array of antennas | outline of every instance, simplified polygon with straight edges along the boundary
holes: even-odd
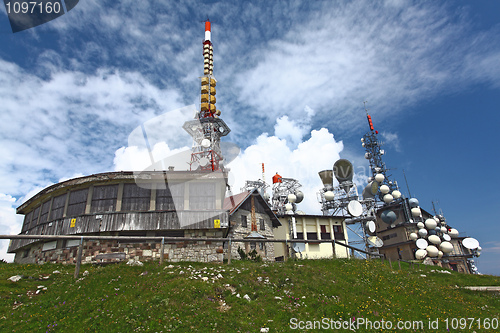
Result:
[[[277,172],[272,179],[273,183],[272,192],[272,199],[271,204],[272,210],[276,212],[277,215],[284,215],[286,214],[291,215],[295,214],[297,205],[298,203],[302,202],[304,196],[303,192],[299,190],[302,186],[297,180],[290,178],[285,178],[281,177]]]
[[[402,197],[396,181],[392,181],[387,173],[388,170],[383,161],[382,156],[386,153],[382,148],[381,150],[382,143],[377,139],[378,131],[374,130],[372,119],[365,105],[365,109],[370,130],[361,139],[362,145],[365,149],[365,157],[369,162],[372,175],[369,179],[369,183],[363,192],[363,198],[373,198],[377,197],[386,204],[390,203],[394,200],[398,201]]]
[[[344,159],[340,159],[335,162],[332,170],[323,170],[318,173],[323,183],[324,187],[318,192],[318,199],[322,206],[322,211],[324,215],[329,215],[331,209],[333,211],[333,215],[345,209],[352,217],[358,217],[362,215],[364,210],[362,205],[358,199],[358,194],[356,185],[352,182],[353,174],[353,167],[350,161]],[[334,175],[340,185],[337,186],[333,186],[333,177]]]
[[[266,182],[260,179],[256,181],[251,181],[247,180],[245,183],[244,187],[240,188],[242,192],[247,191],[253,191],[251,190],[256,189],[267,202],[269,199],[269,195],[266,191],[269,186]]]
[[[431,218],[426,219],[425,222],[419,222],[415,225],[419,231],[410,233],[410,239],[415,242],[418,249],[415,253],[415,259],[423,259],[426,257],[437,258],[439,259],[453,252],[454,248],[451,242],[452,238],[458,238],[459,234],[458,230],[447,226],[446,222],[443,217],[438,215]],[[470,250],[473,256],[480,256],[482,250],[477,240],[469,237],[462,240],[462,246]],[[418,207],[418,200],[414,198],[409,200],[412,211]]]
[[[205,39],[203,43],[204,67],[204,75],[201,79],[201,99],[200,110],[195,117],[195,120],[186,122],[183,127],[193,138],[192,154],[190,163],[190,170],[209,171],[219,171],[222,167],[221,163],[223,159],[220,146],[220,138],[229,134],[230,130],[223,120],[219,118],[221,111],[216,109],[216,86],[217,82],[213,76],[213,46],[211,42],[211,25],[209,21],[205,21]]]

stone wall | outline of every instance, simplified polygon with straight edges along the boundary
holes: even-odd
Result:
[[[251,233],[251,212],[239,208],[236,212],[231,215],[230,220],[231,230],[228,236],[234,239],[243,239]],[[272,223],[268,215],[266,214],[256,212],[257,232],[268,239],[274,239]],[[257,239],[255,248],[258,254],[266,261],[275,261],[274,245],[275,243],[268,242],[263,244],[263,249],[260,248],[260,243]],[[232,250],[231,252],[232,258],[239,259],[238,247],[243,248],[247,254],[252,251],[252,244],[247,242],[232,242]],[[241,216],[243,215],[247,216],[247,227],[243,227],[241,221]],[[264,218],[265,226],[265,230],[261,230],[259,221]]]
[[[84,242],[82,257],[82,263],[97,263],[96,256],[100,254],[120,253],[124,253],[126,260],[132,259],[141,261],[150,260],[159,260],[161,255],[161,243],[145,243],[141,242],[127,243],[121,242],[117,240],[89,240]],[[165,261],[177,262],[182,261],[211,262],[222,262],[224,258],[223,242],[197,241],[183,241],[181,242],[165,242],[163,255]],[[16,252],[15,263],[44,263],[48,262],[57,263],[76,263],[78,250],[78,246],[64,247],[64,240],[59,240],[56,249],[43,251],[43,242],[33,243],[29,249],[24,249]],[[185,238],[223,238],[224,234],[224,230],[185,230]],[[102,261],[112,261],[117,259],[105,259]]]

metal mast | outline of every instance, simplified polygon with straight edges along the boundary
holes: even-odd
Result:
[[[220,117],[221,111],[216,108],[216,87],[217,81],[213,75],[213,46],[211,40],[211,25],[210,21],[205,21],[205,36],[203,44],[204,68],[204,76],[201,77],[201,99],[200,110],[195,114],[195,119],[184,123],[183,127],[193,138],[193,142],[190,166],[190,170],[207,171],[207,172],[223,170],[222,162],[223,158],[220,146],[220,138],[229,134],[230,129]]]

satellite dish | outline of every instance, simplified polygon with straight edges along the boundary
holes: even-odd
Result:
[[[437,226],[437,222],[433,219],[430,218],[426,220],[425,223],[426,228],[430,230],[433,229],[435,229]]]
[[[419,238],[418,237],[417,233],[410,233],[410,239],[414,241],[415,241]]]
[[[434,230],[436,229],[431,229],[429,230],[428,231],[428,235],[435,235],[438,233]]]
[[[380,187],[380,191],[382,194],[386,194],[390,192],[390,190],[389,186],[388,186],[384,184],[385,185],[381,185]]]
[[[368,152],[366,152],[364,156],[366,160],[367,159],[370,159],[372,156],[372,154]]]
[[[451,228],[448,232],[449,235],[453,238],[455,238],[459,236],[459,233],[457,229]]]
[[[447,241],[445,241],[440,244],[440,248],[443,253],[449,253],[453,251],[453,245],[449,242]]]
[[[385,210],[385,211],[381,213],[381,217],[382,221],[390,225],[391,224],[395,222],[397,218],[397,216],[395,212],[391,210]]]
[[[416,241],[416,246],[420,249],[426,249],[428,245],[428,243],[425,239],[421,238]]]
[[[371,236],[367,238],[368,243],[374,247],[376,247],[378,248],[383,246],[383,242],[379,237],[375,236]]]
[[[200,166],[205,167],[207,164],[208,166],[209,160],[209,159],[205,157],[203,157],[199,159],[199,162]]]
[[[356,200],[353,200],[349,202],[347,208],[348,212],[354,217],[358,217],[362,214],[363,210],[362,206],[360,202]]]
[[[389,203],[393,201],[394,199],[392,195],[390,194],[385,194],[383,198],[384,202],[388,204]]]
[[[297,198],[295,194],[289,194],[287,198],[290,203],[292,203],[296,202]]]
[[[418,222],[417,224],[417,228],[422,229],[425,227],[424,223],[422,222]]]
[[[420,249],[416,251],[415,254],[416,259],[420,260],[421,259],[425,258],[427,255],[427,251],[424,249]]]
[[[300,253],[304,252],[305,248],[305,243],[292,243],[292,248],[295,252]]]
[[[401,196],[401,192],[397,190],[395,190],[392,192],[392,196],[396,199],[399,199]]]
[[[333,169],[333,173],[339,183],[341,188],[347,193],[349,192],[352,186],[353,171],[353,167],[350,161],[344,159],[340,159],[335,162]]]
[[[411,209],[412,216],[417,217],[419,217],[421,215],[421,211],[420,208],[416,207]]]
[[[374,196],[374,194],[372,192],[372,187],[373,183],[371,181],[364,189],[362,193],[362,195],[364,199],[373,198]]]
[[[368,233],[372,235],[375,233],[376,229],[376,225],[374,221],[369,221],[365,223],[365,228],[367,232]]]
[[[332,191],[328,191],[324,193],[325,200],[329,201],[333,201],[334,199],[334,193]]]
[[[428,237],[429,242],[435,245],[439,245],[441,242],[441,240],[439,236],[435,235],[432,235]]]
[[[438,251],[438,258],[443,258],[441,257],[445,254],[441,251]]]
[[[425,229],[419,229],[418,232],[419,236],[422,237],[426,237],[428,235],[428,231]]]
[[[479,243],[476,239],[469,237],[464,239],[463,238],[462,244],[465,248],[473,250],[479,247]]]
[[[439,253],[439,250],[434,245],[430,245],[426,247],[426,249],[428,256],[433,257],[437,257]]]
[[[441,227],[440,228],[442,233],[444,234],[448,232],[447,228],[443,226]]]
[[[451,236],[447,234],[443,234],[442,236],[443,240],[448,241],[448,242],[451,241]]]
[[[201,145],[205,148],[206,148],[210,147],[211,143],[209,139],[204,138],[201,142]]]
[[[303,211],[299,210],[295,213],[298,215],[305,215],[307,214]]]
[[[371,184],[371,192],[374,197],[377,194],[379,186],[379,183],[377,181],[373,181]]]
[[[285,205],[285,210],[288,211],[293,211],[293,205],[289,203],[288,203],[286,204]]]
[[[298,203],[297,204],[301,202],[302,202],[303,198],[304,200],[304,196],[303,192],[299,191],[297,191],[295,195],[296,195],[296,202],[294,203]]]
[[[419,206],[419,203],[417,199],[415,198],[410,198],[409,201],[408,201],[411,208],[415,208]]]
[[[379,173],[375,175],[375,180],[379,183],[383,182],[385,178],[384,174]]]
[[[320,178],[321,178],[322,182],[325,187],[332,187],[333,181],[333,174],[332,170],[323,170],[318,173]]]

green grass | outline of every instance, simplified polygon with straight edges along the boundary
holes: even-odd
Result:
[[[89,274],[78,281],[73,280],[74,265],[33,265],[0,264],[0,332],[228,332],[260,332],[261,328],[269,327],[269,332],[291,332],[290,322],[292,318],[302,321],[343,320],[391,321],[395,326],[398,320],[422,321],[426,325],[423,329],[408,329],[400,332],[429,332],[428,321],[439,320],[439,332],[446,332],[446,318],[451,332],[494,332],[500,329],[478,329],[477,322],[500,317],[500,298],[498,293],[471,291],[456,287],[472,285],[500,285],[500,277],[441,273],[444,269],[426,266],[411,268],[403,262],[401,271],[395,262],[390,269],[388,261],[339,260],[317,260],[291,261],[284,263],[262,263],[235,261],[230,265],[193,263],[166,263],[162,266],[154,262],[145,263],[143,267],[130,267],[124,264],[109,265],[104,267],[83,265],[80,275],[87,270]],[[460,329],[458,320],[452,328],[452,318],[475,318],[472,329]],[[41,284],[48,289],[30,297],[29,292],[35,292]],[[25,276],[15,283],[6,279],[17,274]],[[378,331],[360,326],[357,332]],[[45,274],[51,274],[47,280],[38,279]],[[202,281],[199,277],[209,277],[208,281]],[[223,278],[211,279],[220,273]],[[243,299],[248,294],[250,301]]]

